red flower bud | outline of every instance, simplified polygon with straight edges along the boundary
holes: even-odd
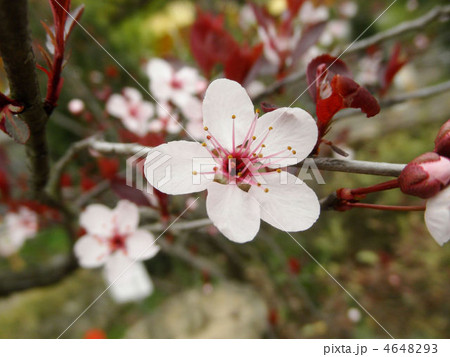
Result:
[[[450,183],[450,160],[447,158],[434,153],[429,152],[421,155],[409,163],[401,173],[398,180],[401,191],[406,194],[417,196],[424,199],[427,199],[435,195]]]
[[[444,156],[448,158],[450,158],[450,119],[445,123],[444,123],[442,127],[441,127],[435,140],[435,150],[433,150],[439,154],[439,155]]]

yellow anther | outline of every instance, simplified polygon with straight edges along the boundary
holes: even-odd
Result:
[[[212,137],[208,135],[206,138],[208,139],[206,140],[210,140],[211,138]]]
[[[269,127],[269,131],[274,129],[273,128],[273,127]]]
[[[216,172],[218,169],[217,167],[214,167],[213,170],[214,171]]]
[[[279,173],[281,173],[282,170],[280,169],[275,170]]]
[[[266,187],[264,190],[265,193],[268,193],[269,191],[268,187],[267,189]]]
[[[295,156],[296,152],[294,149],[292,152]]]
[[[262,144],[261,147],[264,148],[267,146],[264,144]]]
[[[256,153],[253,153],[253,156],[256,157],[257,156]]]
[[[258,114],[260,114],[260,109],[257,109],[254,111]]]
[[[192,173],[193,175],[197,175],[197,171],[193,171]]]
[[[208,145],[206,143],[202,143],[202,146],[205,147]]]
[[[237,118],[236,117],[233,113],[232,118],[233,119]]]
[[[257,155],[259,156],[257,157],[262,158],[263,156],[263,154],[261,153]]]
[[[232,155],[228,155],[228,159],[232,159],[234,157]]]
[[[205,126],[204,129],[206,131],[208,131],[209,130],[207,126]]]
[[[293,147],[289,146],[287,148],[289,151],[293,149],[291,148]]]
[[[242,172],[238,172],[237,175],[239,177],[243,176],[242,175]]]
[[[257,186],[260,187],[261,187],[261,183],[257,183]]]
[[[252,139],[255,140],[256,140],[256,136],[252,136]]]

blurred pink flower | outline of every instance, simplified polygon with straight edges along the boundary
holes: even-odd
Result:
[[[206,88],[206,80],[198,73],[197,69],[189,67],[183,67],[177,71],[166,61],[161,59],[156,58],[151,60],[150,60],[147,66],[147,74],[150,80],[150,89],[152,93],[158,101],[167,102],[171,101],[172,102],[181,109],[188,104],[191,98],[203,92]]]
[[[150,295],[153,290],[153,286],[149,277],[143,266],[135,262],[149,259],[155,256],[159,250],[151,233],[142,229],[138,229],[139,219],[138,207],[133,203],[121,199],[114,210],[100,204],[89,205],[80,216],[80,225],[88,232],[75,243],[74,251],[80,265],[85,268],[93,268],[105,266],[104,274],[109,284],[115,283],[110,287],[113,297],[119,302],[123,302],[137,300]]]
[[[16,212],[9,212],[5,215],[3,223],[0,226],[0,256],[9,256],[15,253],[20,249],[27,239],[33,238],[38,230],[38,217],[36,213],[26,207],[22,207]]]
[[[123,91],[123,95],[113,94],[109,99],[106,105],[106,109],[108,113],[120,119],[125,127],[131,132],[140,136],[145,136],[150,130],[150,122],[155,112],[155,110],[152,103],[143,100],[142,95],[138,90],[127,86]]]
[[[218,229],[230,240],[241,243],[252,240],[258,234],[261,219],[281,230],[300,231],[310,228],[318,218],[320,209],[318,200],[315,194],[309,187],[294,176],[279,168],[295,164],[308,156],[312,150],[317,139],[317,127],[312,117],[300,108],[279,108],[259,118],[245,89],[236,82],[225,79],[217,79],[208,87],[203,104],[203,122],[208,145],[185,141],[176,141],[161,145],[152,150],[147,157],[145,176],[149,182],[160,191],[169,194],[185,194],[207,190],[208,194],[206,203],[208,215]],[[153,152],[167,155],[170,159],[150,169],[155,159]],[[171,174],[167,178],[167,169],[170,165]]]

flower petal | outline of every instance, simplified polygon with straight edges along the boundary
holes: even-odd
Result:
[[[317,126],[314,120],[309,113],[299,108],[280,108],[265,114],[258,120],[255,132],[256,140],[254,145],[258,145],[261,141],[267,135],[264,141],[265,148],[261,151],[265,157],[277,154],[275,158],[269,160],[275,163],[271,167],[282,167],[292,165],[306,158],[311,152],[316,144],[318,132]],[[292,151],[288,151],[288,147],[291,147]],[[286,160],[279,159],[286,157]]]
[[[238,186],[229,184],[225,185],[214,182],[208,186],[208,194],[206,204],[207,212],[209,217],[222,234],[232,241],[239,243],[244,243],[253,240],[259,230],[260,224],[260,208],[258,202],[251,197],[248,193],[240,189]]]
[[[249,192],[261,205],[261,219],[281,230],[289,232],[294,232],[307,230],[315,223],[319,216],[320,212],[320,205],[317,197],[313,190],[298,178],[286,172],[278,173],[274,172],[273,174],[264,175],[263,177],[266,183],[261,187],[252,187]],[[263,191],[268,187],[268,192]]]
[[[169,63],[161,59],[157,58],[150,60],[147,66],[147,74],[150,79],[150,89],[154,96],[159,100],[165,101],[169,100],[172,94],[172,89],[170,83],[172,79],[173,73],[173,69]]]
[[[183,91],[184,91],[191,94],[196,94],[198,87],[198,83],[201,79],[199,76],[198,72],[195,68],[187,67],[182,67],[175,75],[175,79],[180,82],[181,82]]]
[[[154,289],[153,284],[143,263],[139,262],[135,262],[118,252],[109,258],[105,266],[104,275],[106,281],[113,299],[118,303],[123,303],[141,300],[151,295]]]
[[[153,235],[149,232],[144,230],[139,229],[131,235],[127,237],[126,244],[126,249],[128,256],[132,259],[142,260],[146,260],[151,258],[155,256],[160,250],[159,246],[155,244],[155,239]]]
[[[426,208],[425,213],[425,222],[428,229],[430,233],[437,242],[438,244],[442,245],[450,240],[450,186],[449,186],[435,196],[427,200]]]
[[[239,83],[226,79],[219,79],[212,82],[207,89],[203,103],[203,114],[204,126],[208,127],[211,132],[223,147],[227,149],[232,149],[233,121],[235,121],[235,141],[236,145],[242,144],[246,134],[247,133],[254,118],[255,114],[253,105],[245,89]],[[234,114],[237,119],[231,119]]]
[[[147,179],[151,185],[160,191],[169,194],[183,194],[204,191],[206,187],[214,178],[214,174],[200,174],[200,172],[212,172],[216,164],[210,153],[198,143],[185,141],[174,141],[159,146],[151,150],[148,154],[144,168],[144,172]],[[198,174],[196,175],[192,174],[195,170]]]
[[[106,110],[109,114],[119,118],[122,118],[128,115],[128,104],[124,97],[121,95],[117,94],[113,94],[109,99],[106,105]]]
[[[129,103],[129,104],[134,105],[139,104],[142,100],[142,95],[137,89],[130,87],[125,87],[123,90],[123,92],[124,96],[128,99]]]
[[[114,229],[113,222],[113,212],[107,207],[101,204],[92,204],[87,207],[80,215],[80,224],[90,235],[95,236],[102,237],[106,238],[111,236]]]
[[[139,211],[137,205],[127,200],[120,200],[117,205],[112,212],[113,212],[113,218],[115,226],[119,234],[124,235],[130,234],[135,232],[138,226],[139,222]]]
[[[74,251],[75,255],[78,259],[79,265],[85,268],[95,268],[103,265],[109,256],[110,251],[107,244],[103,241],[97,238],[93,237],[89,235],[86,235],[77,240],[74,246]]]

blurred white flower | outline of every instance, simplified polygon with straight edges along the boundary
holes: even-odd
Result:
[[[150,89],[152,93],[158,101],[167,102],[171,101],[177,106],[181,108],[188,104],[191,98],[203,92],[206,87],[206,80],[198,73],[197,69],[189,67],[183,67],[177,71],[166,61],[158,58],[150,60],[147,66],[147,74],[150,80]]]
[[[111,95],[106,105],[106,109],[108,113],[120,119],[125,127],[131,132],[139,136],[145,136],[150,130],[150,122],[155,112],[153,104],[142,99],[142,94],[137,90],[130,87],[123,88],[123,95],[115,94]]]
[[[71,114],[76,115],[80,115],[85,109],[85,103],[80,99],[75,98],[75,99],[70,100],[68,104],[68,109]]]
[[[80,225],[87,231],[75,244],[74,251],[80,265],[85,268],[94,268],[105,266],[104,274],[109,284],[114,284],[111,288],[112,295],[119,302],[139,300],[149,295],[153,291],[151,281],[143,266],[136,266],[136,261],[146,260],[155,256],[159,250],[153,235],[146,230],[138,229],[139,219],[138,206],[126,200],[121,200],[113,210],[101,204],[91,204],[80,214]]]
[[[347,39],[350,34],[350,27],[348,21],[344,20],[332,20],[327,23],[326,27],[319,40],[320,44],[326,47],[331,45],[336,41]]]
[[[315,7],[312,1],[306,1],[302,6],[299,13],[299,17],[300,21],[304,24],[312,24],[328,20],[329,16],[328,8],[325,6],[321,6]]]
[[[367,86],[374,85],[379,83],[381,66],[382,61],[382,57],[381,53],[376,53],[370,56],[367,56],[361,59],[358,64],[359,68],[359,72],[356,77],[356,81],[362,86]]]
[[[357,13],[358,9],[358,5],[356,2],[352,1],[343,1],[339,6],[339,13],[343,16],[347,18],[351,18],[355,16]]]
[[[26,240],[34,237],[38,230],[38,215],[33,211],[26,207],[22,207],[16,212],[8,212],[5,216],[0,228],[0,256],[9,256],[17,252],[22,247]]]
[[[359,309],[355,308],[349,308],[347,312],[347,316],[349,319],[351,321],[355,323],[359,322],[361,319],[361,313]]]

